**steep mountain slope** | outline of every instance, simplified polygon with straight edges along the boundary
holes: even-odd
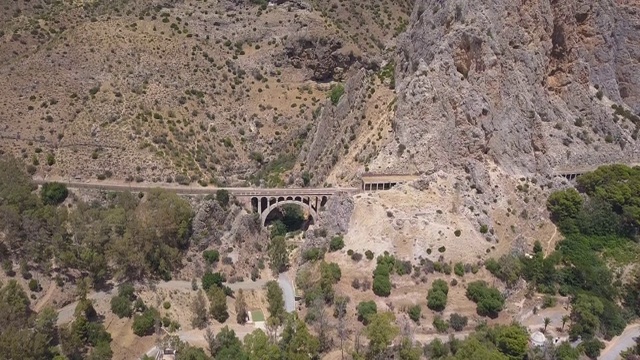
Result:
[[[411,1],[364,4],[357,1],[306,2],[296,1],[185,1],[126,0],[61,1],[33,0],[28,2],[5,2],[0,12],[0,95],[0,151],[15,154],[31,165],[30,172],[40,175],[144,181],[191,181],[233,183],[266,181],[271,186],[284,185],[322,108],[333,106],[328,99],[330,87],[346,80],[363,68],[375,72],[388,55],[396,37],[407,25]]]
[[[472,163],[487,169],[487,164],[496,164],[502,171],[515,176],[550,173],[558,167],[606,163],[616,161],[637,162],[640,157],[638,138],[640,102],[640,2],[634,0],[593,2],[576,0],[562,1],[534,0],[516,1],[493,0],[471,1],[418,0],[415,5],[408,31],[399,46],[396,74],[398,98],[394,124],[394,138],[371,166],[376,171],[400,170],[409,167],[422,171],[462,168]]]

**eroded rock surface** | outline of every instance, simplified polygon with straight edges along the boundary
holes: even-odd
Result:
[[[640,122],[631,115],[640,111],[640,55],[640,2],[634,0],[610,2],[569,1],[525,1],[487,0],[462,3],[436,0],[418,0],[413,11],[411,25],[399,47],[397,78],[398,106],[395,118],[395,139],[374,163],[375,168],[385,170],[401,169],[409,162],[420,168],[463,169],[470,164],[476,186],[485,186],[478,180],[484,161],[494,162],[511,175],[550,174],[558,167],[592,165],[614,162],[632,162],[640,157],[637,135]],[[615,115],[611,105],[621,106],[630,111],[625,115]],[[395,151],[401,143],[407,148],[401,156]]]

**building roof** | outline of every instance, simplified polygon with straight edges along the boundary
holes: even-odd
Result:
[[[546,342],[546,338],[544,334],[538,330],[531,335],[531,341],[532,341],[534,345],[541,346]]]

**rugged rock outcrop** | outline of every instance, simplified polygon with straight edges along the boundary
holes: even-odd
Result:
[[[519,1],[495,0],[463,1],[418,0],[413,11],[411,25],[399,47],[396,74],[398,101],[394,130],[396,138],[376,160],[374,168],[381,170],[398,170],[411,163],[421,170],[463,168],[472,173],[477,189],[482,186],[483,163],[493,162],[512,175],[548,174],[558,167],[602,164],[617,161],[637,162],[640,158],[640,146],[637,139],[640,121],[632,115],[640,111],[640,1],[530,0]],[[395,151],[401,144],[407,147],[403,154]],[[622,106],[615,115],[613,105]]]
[[[315,185],[321,184],[333,167],[344,154],[344,146],[354,139],[362,130],[363,124],[362,120],[366,110],[364,104],[371,79],[368,75],[368,70],[360,69],[355,75],[349,78],[344,87],[344,93],[337,104],[332,104],[330,100],[326,100],[312,132],[310,144],[303,148],[298,160],[303,164],[305,169],[314,175],[310,182]]]
[[[349,69],[355,62],[362,62],[362,58],[357,54],[359,53],[356,49],[343,47],[343,42],[337,39],[307,35],[291,37],[286,40],[284,51],[281,55],[281,62],[287,62],[296,68],[308,68],[311,72],[311,79],[315,81],[326,82],[335,80],[340,82],[345,71]]]

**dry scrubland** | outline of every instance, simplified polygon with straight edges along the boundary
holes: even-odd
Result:
[[[175,181],[226,182],[249,180],[260,168],[262,163],[276,159],[281,166],[264,170],[257,178],[299,167],[295,158],[316,130],[315,123],[323,108],[334,105],[328,100],[330,89],[351,76],[353,63],[373,69],[372,79],[398,34],[406,27],[411,6],[408,2],[365,4],[356,1],[267,4],[188,1],[168,5],[154,1],[112,1],[58,2],[8,2],[2,8],[3,25],[0,34],[0,93],[4,95],[0,105],[0,150],[22,157],[38,175],[162,182]]]

